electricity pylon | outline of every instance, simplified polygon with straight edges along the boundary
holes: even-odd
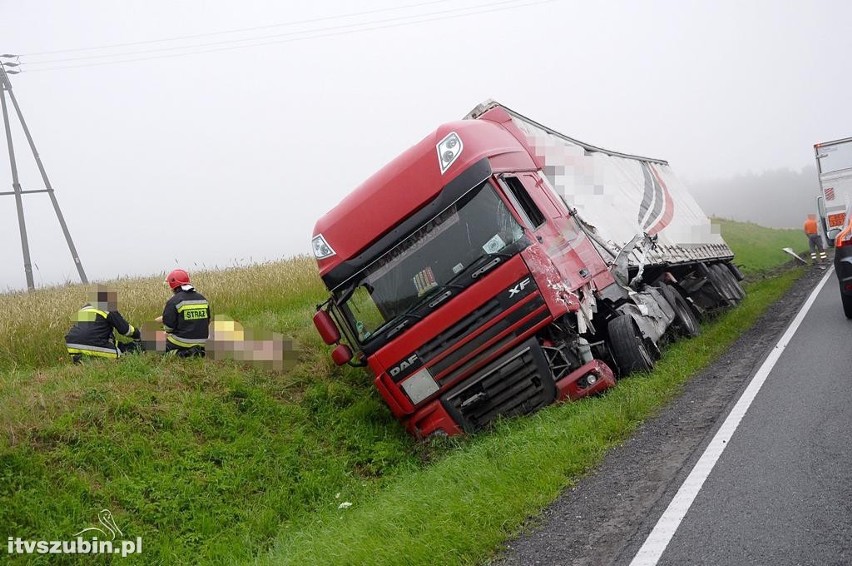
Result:
[[[0,196],[7,195],[15,196],[26,280],[28,290],[33,290],[34,286],[25,219],[23,209],[23,195],[34,193],[47,193],[50,198],[82,283],[88,283],[87,278],[52,187],[12,89],[8,74],[18,74],[16,68],[18,64],[8,60],[16,59],[16,55],[2,54],[0,58],[0,99],[10,160],[13,192],[0,192]],[[7,93],[12,103],[41,175],[45,188],[33,190],[23,190],[19,182],[17,165],[16,161],[6,100]]]

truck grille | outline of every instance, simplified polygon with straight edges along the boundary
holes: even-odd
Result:
[[[474,432],[494,421],[499,416],[508,417],[530,413],[553,402],[556,395],[556,389],[544,355],[535,338],[523,342],[521,346],[482,370],[442,396],[441,400],[447,410],[466,432]]]
[[[493,355],[523,333],[549,318],[549,312],[544,308],[545,304],[541,297],[537,296],[515,311],[488,327],[474,338],[460,346],[456,346],[452,352],[439,361],[433,364],[430,368],[441,384],[450,383],[461,375],[470,370],[470,366],[478,362],[481,358]],[[528,320],[498,341],[493,343],[474,359],[448,373],[444,373],[452,366],[471,355],[474,351],[489,342],[509,328],[526,318],[533,313],[537,314]],[[474,330],[479,331],[482,325]]]
[[[502,309],[500,303],[497,299],[493,299],[473,312],[426,344],[417,351],[421,359],[428,360],[447,348],[453,345],[471,333],[480,328],[500,313]]]
[[[546,322],[549,318],[549,312],[534,283],[530,281],[521,292],[510,298],[508,291],[482,305],[422,346],[415,352],[419,361],[426,365],[442,385],[450,383],[468,372],[475,363],[499,352],[522,334]],[[486,351],[480,353],[475,360],[471,360],[459,368],[452,368],[475,351],[488,343]],[[397,373],[393,378],[395,382],[400,382],[413,372],[416,367],[410,371]],[[511,333],[494,342],[495,338],[515,325]],[[389,366],[394,367],[404,360],[399,360]]]

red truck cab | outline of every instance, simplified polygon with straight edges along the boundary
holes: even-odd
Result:
[[[612,259],[593,239],[551,187],[542,170],[543,165],[500,109],[477,119],[445,124],[376,173],[316,223],[312,244],[320,274],[332,297],[319,308],[315,321],[327,343],[347,343],[335,350],[335,360],[369,366],[379,391],[396,418],[418,437],[476,431],[498,418],[528,413],[560,399],[577,399],[615,384],[609,365],[594,357],[585,335],[594,334],[593,319],[598,297],[616,284],[608,267]]]

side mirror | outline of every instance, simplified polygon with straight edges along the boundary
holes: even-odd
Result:
[[[332,359],[339,367],[351,361],[353,356],[351,349],[345,344],[339,344],[332,352]]]
[[[328,346],[339,342],[341,338],[340,332],[330,314],[324,310],[318,310],[313,317],[313,321],[316,328],[323,340]]]

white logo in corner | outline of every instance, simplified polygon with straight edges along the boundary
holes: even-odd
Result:
[[[74,534],[72,540],[32,540],[9,536],[7,540],[6,550],[9,555],[54,554],[119,555],[123,558],[133,554],[142,554],[142,538],[137,536],[135,540],[123,540],[124,535],[115,522],[111,512],[107,509],[102,509],[98,514],[98,521],[101,526],[88,527]],[[121,541],[116,539],[122,537]]]
[[[103,509],[98,514],[98,522],[105,528],[95,527],[86,528],[72,535],[75,537],[88,532],[97,532],[102,534],[105,538],[100,540],[115,540],[117,536],[123,536],[123,534],[116,524],[111,513],[108,509]]]

